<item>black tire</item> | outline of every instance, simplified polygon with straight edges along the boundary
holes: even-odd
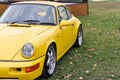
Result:
[[[56,67],[56,49],[54,44],[51,44],[48,48],[46,54],[46,56],[43,70],[42,76],[45,78],[47,78],[53,75],[54,72]]]
[[[78,29],[77,36],[74,46],[77,47],[81,47],[83,42],[83,32],[82,25],[80,25],[80,27]]]

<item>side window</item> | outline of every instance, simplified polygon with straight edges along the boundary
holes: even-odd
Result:
[[[58,7],[58,10],[60,21],[63,20],[68,20],[69,19],[67,13],[66,9],[63,7]]]
[[[67,10],[67,14],[70,20],[72,17],[72,16],[71,12],[67,9],[65,10]]]

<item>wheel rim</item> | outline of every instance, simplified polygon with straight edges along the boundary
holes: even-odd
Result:
[[[53,73],[55,69],[56,63],[56,59],[54,47],[50,47],[47,54],[48,58],[47,63],[47,69],[49,74],[53,74]]]
[[[79,30],[78,35],[78,42],[81,47],[82,44],[82,31]]]

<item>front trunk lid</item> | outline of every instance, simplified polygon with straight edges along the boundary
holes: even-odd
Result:
[[[40,26],[34,25],[34,27],[18,27],[18,26],[16,27],[14,26],[0,25],[0,60],[12,60],[12,59],[16,54],[22,47],[26,42],[32,39],[38,35],[39,33],[39,35],[50,28],[50,25],[49,27],[45,26]]]

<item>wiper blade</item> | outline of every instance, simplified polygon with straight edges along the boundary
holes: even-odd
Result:
[[[46,22],[43,22],[39,24],[48,25],[55,25],[55,23]]]
[[[19,23],[23,21],[5,21],[5,23],[12,24]]]
[[[19,24],[15,23],[13,24],[8,24],[8,26],[14,26],[25,27],[32,27],[29,25],[23,24]]]
[[[41,22],[38,20],[26,20],[22,22],[27,22],[29,24],[39,24]]]
[[[22,21],[25,22],[41,22],[38,20],[24,20],[26,21]]]
[[[1,23],[5,23],[12,24],[19,23],[21,21],[17,21],[9,22],[11,21],[6,21],[4,22],[0,22]]]

